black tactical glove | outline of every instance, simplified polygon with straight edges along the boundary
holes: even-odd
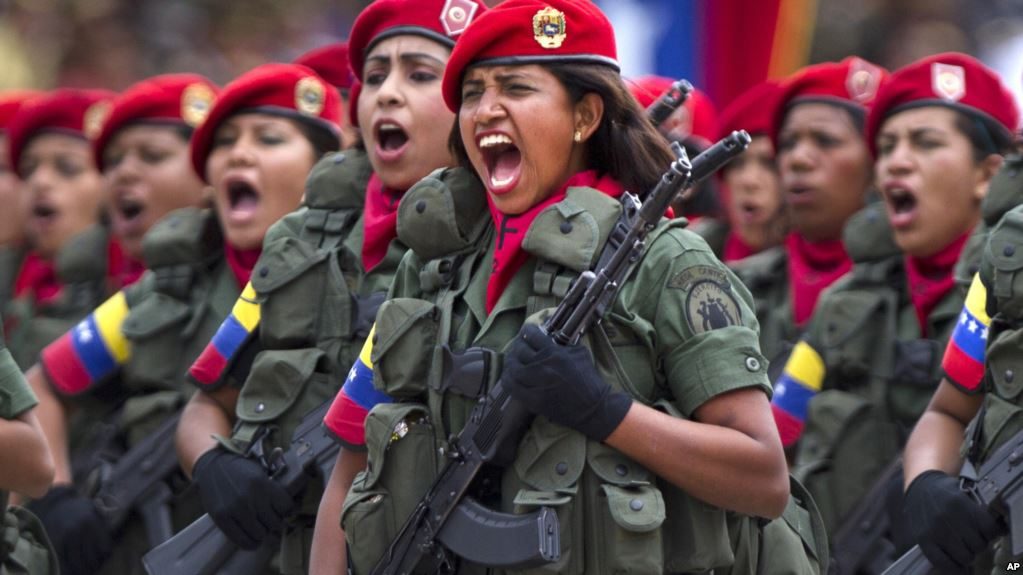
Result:
[[[930,562],[942,573],[956,574],[967,573],[976,556],[988,548],[993,541],[1006,530],[1004,524],[960,489],[958,479],[938,470],[932,470],[919,475],[910,485],[905,495],[903,512],[907,517],[914,539]]]
[[[502,380],[510,395],[523,403],[532,412],[546,417],[553,422],[576,430],[597,441],[603,441],[614,431],[624,418],[632,403],[632,398],[622,392],[614,391],[598,372],[588,350],[580,345],[560,346],[536,325],[527,325],[522,328],[506,354],[502,376]]]
[[[203,507],[217,525],[231,541],[243,549],[250,550],[256,549],[270,533],[282,533],[286,517],[297,507],[297,503],[283,487],[271,480],[263,466],[254,460],[217,447],[208,451],[199,458],[194,467],[193,479],[198,486]]]
[[[97,572],[113,551],[113,538],[108,527],[90,499],[78,494],[75,488],[69,485],[59,485],[51,489],[43,498],[33,501],[28,507],[41,520],[59,558],[61,573],[72,575],[89,575]]]

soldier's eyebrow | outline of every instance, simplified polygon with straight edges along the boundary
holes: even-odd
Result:
[[[400,54],[399,58],[402,62],[411,63],[426,63],[435,65],[443,68],[446,65],[444,61],[430,54],[418,52],[408,52]]]

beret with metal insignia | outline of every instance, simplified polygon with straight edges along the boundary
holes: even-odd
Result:
[[[712,141],[717,134],[718,112],[716,107],[710,98],[703,92],[694,88],[682,105],[690,114],[691,122],[688,136],[695,136],[707,142]],[[665,77],[652,75],[632,79],[625,83],[642,108],[646,109],[666,91],[671,87],[675,80]]]
[[[117,131],[129,125],[144,123],[188,126],[194,128],[204,120],[210,111],[219,88],[205,77],[195,74],[170,74],[152,77],[129,87],[112,101],[110,110],[93,142],[93,155],[96,166],[101,172],[104,168],[103,152]]]
[[[11,121],[20,108],[29,100],[43,96],[46,92],[27,90],[10,90],[0,92],[0,134],[5,133]]]
[[[225,120],[236,114],[251,112],[287,117],[325,131],[340,141],[340,96],[337,90],[328,89],[328,84],[312,70],[304,66],[293,64],[272,63],[259,66],[240,76],[225,86],[216,99],[206,119],[198,126],[191,140],[191,161],[196,173],[205,180],[206,160],[211,149],[215,131]]]
[[[506,0],[479,17],[466,31],[455,46],[446,68],[443,83],[444,99],[450,109],[457,112],[461,103],[461,84],[464,73],[471,65],[504,65],[558,63],[581,63],[605,65],[619,71],[614,33],[611,23],[599,8],[589,0]]]
[[[894,72],[881,89],[868,118],[867,127],[868,146],[876,157],[875,139],[885,119],[905,109],[926,106],[942,106],[958,110],[979,121],[991,138],[994,148],[1006,147],[1012,142],[1013,132],[1019,127],[1020,113],[1013,94],[1004,84],[998,74],[974,58],[961,53],[943,53],[921,59]]]
[[[21,177],[19,165],[22,153],[32,138],[43,133],[58,133],[86,139],[90,133],[97,133],[111,101],[115,93],[103,90],[64,89],[55,90],[24,103],[12,119],[8,127],[8,154],[11,167]]]
[[[293,63],[311,68],[322,78],[339,90],[348,90],[352,87],[353,77],[349,64],[348,53],[348,44],[344,41],[323,46],[309,51],[296,58]]]
[[[879,89],[888,76],[888,71],[881,67],[858,57],[849,57],[838,63],[830,62],[805,67],[783,82],[775,104],[770,133],[771,139],[776,148],[779,133],[786,115],[792,107],[802,103],[826,103],[839,106],[849,110],[855,114],[865,116],[873,102]]]

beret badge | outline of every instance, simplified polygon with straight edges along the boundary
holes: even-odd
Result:
[[[964,97],[966,93],[966,81],[964,67],[936,62],[932,66],[932,88],[935,94],[945,100],[953,102],[958,101]]]
[[[83,117],[83,131],[87,138],[92,140],[99,136],[104,122],[111,111],[111,103],[107,100],[103,100],[95,103],[88,108]]]
[[[204,121],[208,115],[211,109],[215,95],[213,91],[209,86],[199,83],[189,85],[182,93],[181,100],[181,117],[188,126],[196,127]]]
[[[863,60],[856,58],[851,64],[846,84],[847,91],[852,98],[858,102],[863,103],[868,102],[873,99],[880,85],[882,73],[878,68]]]
[[[556,49],[561,47],[566,37],[566,23],[564,14],[560,11],[548,6],[535,14],[532,21],[535,40],[545,49]]]
[[[310,116],[317,116],[322,112],[325,102],[325,89],[323,83],[315,78],[307,76],[298,81],[295,88],[295,106],[297,110],[303,114]]]
[[[446,33],[450,37],[454,37],[462,33],[473,19],[479,6],[476,3],[469,0],[448,0],[443,7],[440,19]]]

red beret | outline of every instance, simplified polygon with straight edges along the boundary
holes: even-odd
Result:
[[[26,101],[39,97],[45,94],[45,92],[24,90],[14,90],[8,91],[0,92],[0,134],[6,130],[14,116]]]
[[[999,148],[1011,144],[1014,131],[1019,127],[1020,115],[1013,95],[996,73],[974,58],[960,53],[945,53],[924,58],[902,68],[894,73],[881,89],[868,118],[867,127],[867,140],[872,153],[876,156],[875,139],[885,119],[892,115],[908,108],[927,106],[943,106],[958,110],[980,120],[994,139],[993,143]]]
[[[662,76],[651,75],[645,76],[626,81],[626,84],[630,91],[642,108],[647,109],[661,95],[671,87],[675,80]]]
[[[127,125],[142,122],[152,122],[197,127],[209,113],[218,90],[217,86],[204,77],[196,74],[168,74],[154,77],[135,84],[127,89],[115,98],[98,134],[93,140],[93,153],[96,166],[101,172],[104,168],[102,153],[116,132]]]
[[[790,108],[796,104],[808,102],[822,102],[834,104],[865,114],[874,100],[881,85],[888,78],[888,72],[884,68],[857,57],[849,57],[837,63],[829,62],[806,67],[797,72],[782,84],[773,115],[770,133],[772,142],[777,146],[777,138],[786,115]]]
[[[353,79],[348,57],[348,45],[344,42],[339,42],[320,47],[304,53],[294,60],[294,64],[303,65],[313,70],[323,79],[340,90],[347,90],[351,88]]]
[[[506,0],[478,18],[459,40],[447,64],[443,81],[443,95],[450,110],[457,112],[461,102],[461,84],[464,73],[470,65],[502,65],[559,63],[598,63],[619,70],[614,32],[610,20],[589,0]]]
[[[780,85],[777,81],[765,81],[747,90],[724,109],[720,117],[718,137],[724,137],[736,130],[745,130],[752,136],[767,135],[770,129],[775,98],[778,97]]]
[[[294,64],[271,63],[262,65],[242,75],[225,86],[215,101],[205,121],[201,123],[193,135],[191,142],[191,157],[193,168],[205,180],[205,166],[216,129],[228,118],[241,112],[255,112],[289,117],[326,130],[335,136],[340,138],[340,95],[312,70],[306,67]]]
[[[13,117],[8,127],[8,151],[10,164],[13,170],[21,176],[19,166],[21,154],[32,138],[42,132],[55,132],[85,138],[89,135],[97,134],[108,111],[115,93],[103,90],[58,89],[26,102]]]
[[[365,56],[376,43],[388,37],[405,34],[420,35],[450,47],[454,46],[456,38],[464,32],[468,25],[486,11],[486,5],[477,0],[376,0],[361,12],[354,23],[348,41],[348,55],[352,71],[356,79],[361,81]]]
[[[717,133],[717,108],[706,94],[698,90],[694,89],[689,95],[683,105],[690,115],[691,121],[690,135],[699,137],[709,142],[713,140]],[[647,108],[672,86],[675,80],[661,76],[651,75],[637,78],[627,82],[627,86],[642,108]]]

